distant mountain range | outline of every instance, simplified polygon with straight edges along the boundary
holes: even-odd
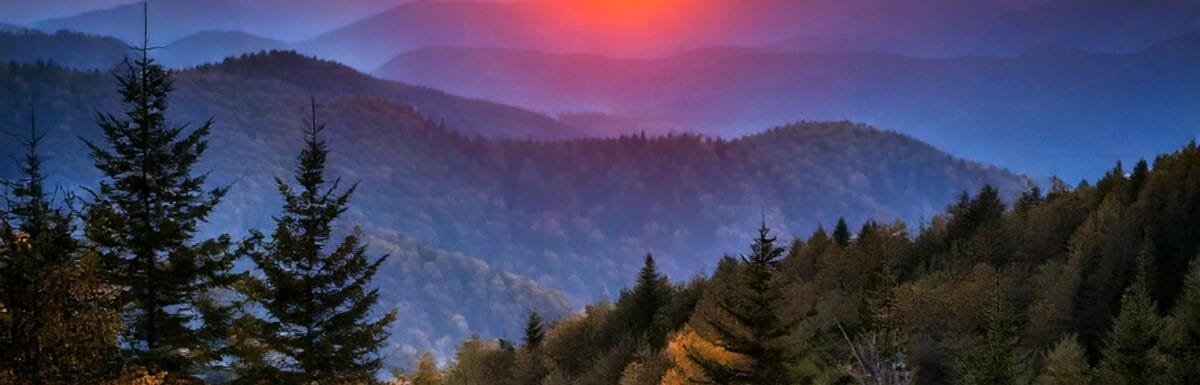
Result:
[[[203,31],[239,31],[283,41],[301,41],[320,33],[361,19],[395,5],[396,0],[357,0],[335,1],[311,0],[257,0],[253,1],[235,0],[155,0],[150,2],[149,13],[152,45],[162,45]],[[52,18],[33,23],[35,27],[49,32],[65,29],[99,35],[113,36],[131,42],[141,42],[143,38],[143,6],[141,1],[126,0],[125,4],[84,12],[77,15]]]
[[[516,338],[522,316],[531,308],[562,315],[568,305],[613,295],[632,280],[644,252],[654,252],[664,269],[680,279],[711,268],[722,255],[738,251],[760,219],[784,234],[805,233],[844,214],[850,221],[903,219],[912,223],[939,211],[962,191],[993,183],[1012,197],[1029,181],[1006,171],[959,159],[909,137],[848,122],[795,124],[732,140],[687,135],[558,140],[488,139],[463,135],[459,127],[516,116],[520,110],[483,108],[491,103],[469,102],[437,92],[369,78],[337,64],[276,51],[179,72],[170,114],[177,123],[215,118],[212,144],[199,170],[211,170],[213,183],[232,183],[233,188],[207,230],[245,234],[246,229],[267,227],[279,207],[271,177],[288,175],[299,142],[307,95],[317,95],[332,147],[331,172],[362,184],[342,226],[361,225],[370,236],[373,252],[394,254],[377,282],[386,292],[383,304],[400,306],[402,320],[394,330],[393,348],[402,354],[449,347],[469,332]],[[97,138],[93,112],[118,110],[113,77],[103,72],[80,72],[52,65],[0,65],[0,110],[0,127],[16,131],[28,126],[31,100],[36,106],[38,126],[49,131],[47,165],[58,183],[73,191],[93,183],[95,174],[77,138]],[[14,153],[15,141],[0,141],[0,153]],[[14,175],[11,163],[0,164],[0,177]],[[439,108],[447,119],[444,127],[431,118]]]
[[[130,51],[126,43],[116,38],[92,36],[76,32],[64,31],[48,34],[33,30],[20,29],[11,31],[4,31],[0,27],[0,61],[8,61],[22,63],[32,63],[40,61],[51,61],[60,65],[82,70],[111,69],[121,63]]]
[[[1057,174],[1072,179],[1101,173],[1108,159],[1135,161],[1141,156],[1163,152],[1200,135],[1200,34],[1188,34],[1130,54],[1091,53],[1067,48],[1040,48],[1012,58],[976,57],[933,59],[874,53],[797,53],[738,48],[706,49],[661,59],[616,59],[593,55],[566,55],[516,49],[443,47],[419,49],[396,57],[374,73],[378,76],[528,108],[548,114],[573,113],[568,120],[596,135],[645,131],[658,132],[676,131],[739,135],[801,119],[850,119],[892,128],[973,158],[1042,176]],[[1154,135],[1135,135],[1143,129]]]
[[[278,79],[298,88],[300,93],[321,97],[351,94],[372,96],[415,107],[424,117],[451,125],[464,134],[491,137],[558,139],[585,136],[581,132],[546,115],[482,100],[463,98],[429,88],[376,79],[334,62],[309,58],[290,51],[244,55],[213,65],[200,66],[201,71],[219,67],[243,76]],[[111,71],[134,51],[119,40],[70,32],[60,32],[52,35],[31,31],[18,33],[0,33],[0,62],[34,63],[40,61],[52,62],[75,69]],[[263,41],[254,37],[239,33],[204,33],[151,53],[154,59],[171,62],[179,59],[171,53],[177,50],[198,50],[208,41]],[[286,72],[276,72],[284,68],[291,70]]]
[[[605,27],[583,23],[569,16],[550,17],[546,15],[571,15],[571,4],[586,3],[548,0],[507,3],[473,2],[417,2],[403,5],[304,42],[301,49],[321,56],[333,58],[360,69],[373,69],[394,54],[430,46],[513,48],[560,53],[585,53],[622,57],[639,57],[667,55],[701,47],[731,45],[770,48],[791,51],[865,51],[927,57],[948,57],[970,55],[1015,55],[1042,45],[1059,45],[1104,52],[1138,51],[1156,42],[1200,29],[1200,3],[1188,0],[1156,0],[1141,2],[1118,0],[1052,0],[1033,5],[1015,6],[1001,1],[921,0],[815,0],[799,5],[795,0],[707,0],[698,5],[691,0],[665,1],[676,13],[660,18],[645,35],[596,33]]]
[[[710,46],[747,46],[795,52],[865,51],[923,57],[948,57],[978,55],[1014,56],[1039,46],[1055,45],[1100,52],[1129,52],[1143,49],[1156,42],[1200,29],[1200,3],[1190,0],[976,0],[655,0],[655,11],[628,25],[615,24],[595,0],[461,1],[416,1],[397,4],[395,0],[319,1],[157,0],[151,6],[152,42],[159,46],[204,31],[237,31],[291,44],[300,51],[347,64],[360,70],[371,71],[396,55],[411,50],[435,46],[514,48],[560,53],[586,53],[619,57],[659,57]],[[34,26],[49,32],[66,29],[136,41],[142,40],[140,4],[130,4],[39,22]],[[268,40],[257,49],[273,48]]]
[[[1198,34],[1187,34],[1126,54],[1089,52],[1063,46],[1042,46],[1011,57],[976,56],[940,59],[865,52],[794,52],[781,48],[705,48],[659,59],[620,59],[591,54],[560,54],[513,48],[429,47],[396,56],[373,75],[520,107],[541,113],[456,97],[432,90],[376,81],[337,64],[348,83],[331,87],[347,94],[359,91],[414,105],[427,117],[445,121],[462,132],[492,137],[561,138],[642,132],[698,132],[731,137],[802,119],[850,119],[899,130],[957,154],[1041,176],[1059,175],[1070,180],[1097,174],[1108,159],[1131,160],[1168,150],[1180,142],[1200,136],[1200,95],[1193,91],[1200,83]],[[32,61],[51,60],[79,69],[108,69],[130,51],[119,40],[68,33],[48,35],[33,33],[26,37],[1,38],[0,60]],[[181,39],[153,52],[167,65],[186,67],[259,50],[300,46],[241,32],[204,31]],[[412,4],[398,9],[456,11],[483,5],[479,3]],[[362,48],[350,43],[329,43],[353,51],[387,52],[386,47]],[[1156,133],[1128,138],[1129,126]],[[437,16],[411,11],[412,23]],[[813,50],[830,49],[842,43],[818,43]],[[514,10],[509,4],[484,4],[499,10]],[[1147,13],[1171,3],[1164,0],[1143,11]],[[350,34],[387,35],[364,30]],[[495,35],[476,31],[461,36]]]
[[[263,51],[288,49],[289,45],[283,42],[243,32],[231,31],[203,31],[182,38],[171,43],[162,48],[156,55],[163,65],[179,68],[208,63],[220,62],[226,58]]]
[[[19,32],[25,30],[26,28],[11,24],[0,23],[0,32]]]

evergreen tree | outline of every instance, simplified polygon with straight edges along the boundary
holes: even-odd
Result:
[[[228,252],[231,242],[229,236],[200,240],[195,239],[198,225],[205,221],[227,191],[224,187],[205,191],[206,174],[194,175],[193,168],[206,149],[211,119],[189,133],[185,132],[187,125],[171,125],[165,118],[172,89],[172,73],[147,56],[149,49],[143,46],[140,58],[126,62],[117,78],[125,109],[122,115],[97,114],[106,144],[85,142],[102,179],[86,206],[85,234],[102,258],[110,280],[122,288],[118,306],[123,309],[127,330],[121,342],[134,362],[151,370],[183,374],[193,371],[197,365],[217,360],[213,342],[209,337],[222,335],[207,328],[221,327],[210,318],[221,313],[212,300],[212,289],[228,285],[235,254]]]
[[[517,353],[513,371],[513,385],[538,385],[548,375],[549,371],[543,361],[542,346],[545,336],[545,327],[538,312],[532,311],[529,316],[524,330],[523,345]]]
[[[1195,379],[1200,378],[1200,258],[1196,258],[1192,263],[1186,278],[1182,294],[1176,305],[1172,316],[1168,321],[1167,331],[1163,343],[1170,360],[1169,377],[1173,379],[1175,384],[1183,384],[1188,379]]]
[[[1058,342],[1047,354],[1044,360],[1042,370],[1034,382],[1035,385],[1080,385],[1087,384],[1091,378],[1090,369],[1085,355],[1086,351],[1078,341],[1078,337],[1074,335],[1069,335]]]
[[[840,217],[832,235],[835,243],[842,247],[846,247],[850,244],[851,238],[851,234],[844,217]]]
[[[534,350],[539,349],[545,336],[544,331],[544,326],[539,313],[536,310],[530,313],[524,329],[523,348],[527,350]]]
[[[0,278],[0,367],[0,372],[8,372],[7,380],[0,374],[0,382],[20,384],[73,384],[93,382],[113,374],[117,335],[122,327],[117,312],[110,309],[113,291],[100,280],[97,262],[75,237],[75,217],[68,211],[54,207],[53,197],[45,191],[38,146],[42,138],[33,126],[30,136],[23,141],[27,151],[20,165],[21,180],[0,182],[7,190],[4,209],[0,214]]]
[[[1103,356],[1098,368],[1098,383],[1107,385],[1157,384],[1164,367],[1165,358],[1158,348],[1158,343],[1163,330],[1163,324],[1149,290],[1148,272],[1152,270],[1149,253],[1150,247],[1146,246],[1139,257],[1140,266],[1134,281],[1125,292],[1121,299],[1119,314],[1113,324]]]
[[[1020,328],[1019,315],[1013,307],[1011,300],[1008,296],[1009,291],[1001,285],[999,281],[995,281],[991,290],[989,305],[984,316],[986,327],[986,333],[982,342],[971,351],[957,365],[955,375],[957,384],[968,385],[1027,385],[1031,380],[1029,363],[1030,357],[1020,345]]]
[[[793,358],[785,341],[795,323],[783,319],[785,298],[781,290],[784,282],[778,277],[778,266],[785,249],[776,245],[776,238],[770,236],[765,224],[758,229],[759,235],[751,246],[751,255],[741,257],[741,275],[730,292],[721,293],[716,303],[720,315],[706,319],[706,323],[717,335],[710,340],[723,350],[732,354],[748,358],[752,363],[747,367],[730,366],[695,352],[689,352],[688,358],[700,368],[706,378],[715,383],[725,384],[779,385],[792,383],[792,375],[788,367]]]
[[[645,257],[643,266],[639,273],[635,286],[632,292],[632,311],[629,329],[634,335],[646,333],[649,339],[648,343],[655,349],[660,349],[665,342],[665,331],[654,330],[656,317],[660,309],[670,303],[671,287],[668,279],[657,270],[655,259],[648,253]]]
[[[319,138],[325,126],[318,123],[314,98],[311,119],[305,131],[305,146],[298,157],[294,176],[298,188],[276,177],[276,184],[284,202],[282,214],[276,218],[276,227],[262,251],[253,253],[251,257],[263,274],[263,283],[255,294],[266,314],[259,329],[264,332],[263,342],[273,353],[282,357],[279,363],[265,369],[274,380],[289,383],[344,383],[373,381],[383,361],[377,353],[388,336],[386,328],[397,318],[394,310],[379,318],[371,320],[371,312],[378,302],[379,290],[368,287],[387,255],[373,260],[367,257],[361,230],[356,228],[337,245],[331,245],[335,222],[345,211],[355,187],[339,192],[340,178],[326,183],[325,164],[329,152],[327,144]]]

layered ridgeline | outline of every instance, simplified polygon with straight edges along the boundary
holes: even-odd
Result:
[[[211,147],[201,162],[214,184],[233,184],[228,197],[216,211],[207,230],[238,235],[251,228],[266,229],[279,206],[271,179],[290,170],[308,94],[316,94],[332,145],[331,172],[362,183],[344,223],[362,225],[372,237],[372,247],[395,254],[376,279],[384,294],[383,304],[401,308],[394,348],[406,352],[443,350],[468,333],[514,337],[525,312],[538,308],[552,318],[562,314],[565,300],[552,290],[563,290],[579,303],[616,294],[637,268],[642,255],[652,251],[671,275],[683,277],[712,268],[722,254],[733,253],[763,216],[785,233],[804,232],[844,215],[851,220],[900,218],[914,223],[941,208],[963,190],[976,190],[988,182],[1013,195],[1025,188],[1025,180],[1007,172],[952,157],[912,138],[851,123],[800,123],[729,141],[690,135],[542,141],[472,137],[460,133],[450,117],[477,124],[480,131],[515,123],[471,106],[494,106],[502,112],[521,111],[482,102],[461,103],[458,110],[430,102],[460,98],[389,82],[375,80],[332,63],[272,52],[178,73],[171,109],[175,122],[215,118]],[[115,85],[109,73],[76,71],[49,65],[8,65],[0,68],[1,107],[0,127],[28,127],[31,100],[36,106],[38,125],[47,130],[48,170],[69,190],[92,185],[96,177],[77,137],[96,138],[94,112],[115,110]],[[442,106],[446,127],[425,117]],[[14,153],[15,142],[2,141],[3,152]],[[4,164],[0,176],[13,175],[12,165]]]
[[[361,70],[373,70],[399,53],[431,46],[498,47],[560,52],[581,52],[622,57],[660,57],[700,47],[737,45],[800,52],[846,51],[890,53],[926,57],[951,57],[967,55],[1016,55],[1035,47],[1051,45],[1106,52],[1130,52],[1178,34],[1197,31],[1200,6],[1189,0],[1160,0],[1133,2],[1122,0],[1003,0],[957,1],[810,0],[798,7],[793,0],[757,0],[751,4],[735,0],[655,0],[617,18],[611,1],[427,1],[359,0],[350,4],[313,1],[156,0],[150,5],[149,20],[154,45],[170,46],[185,39],[218,44],[206,52],[177,51],[172,63],[198,64],[211,58],[209,52],[240,53],[272,48],[282,40],[297,49],[348,64]],[[139,42],[143,36],[141,26],[142,8],[139,2],[31,23],[33,27],[49,32],[66,29]],[[33,3],[12,5],[8,21],[27,19],[41,8],[59,8],[57,15],[79,6]],[[631,23],[614,29],[613,18]],[[241,36],[219,33],[211,31],[230,31]]]
[[[256,78],[259,83],[287,83],[291,91],[318,96],[330,96],[352,94],[370,95],[413,106],[426,118],[444,122],[467,134],[496,137],[559,139],[583,136],[580,132],[548,116],[488,101],[464,98],[433,89],[405,84],[379,81],[334,62],[313,60],[293,54],[255,55],[226,63],[220,67],[221,72]],[[129,46],[117,39],[63,31],[53,34],[45,34],[34,30],[10,33],[0,32],[0,61],[22,63],[50,62],[78,70],[107,72],[118,66],[131,51]],[[224,58],[223,54],[210,40],[254,41],[255,37],[237,33],[221,33],[213,32],[183,39],[176,45],[171,45],[155,51],[155,55],[167,61],[178,60],[179,50],[208,55],[217,62]],[[94,95],[103,95],[106,89],[96,89]],[[15,94],[8,97],[18,98]]]
[[[1179,143],[1196,137],[1200,98],[1200,34],[1193,33],[1150,44],[1136,52],[1117,54],[1052,47],[1037,48],[1011,57],[982,56],[953,58],[928,58],[868,52],[783,52],[769,49],[711,48],[659,59],[622,59],[593,55],[567,55],[515,49],[438,47],[415,50],[398,56],[373,73],[383,78],[428,86],[461,95],[492,100],[550,114],[569,113],[562,120],[593,133],[692,131],[724,135],[744,134],[804,117],[811,119],[849,119],[898,130],[970,158],[1039,175],[1058,173],[1074,181],[1092,175],[1113,159],[1132,160],[1171,149]],[[1132,135],[1130,127],[1155,131],[1154,135]],[[1037,157],[1012,156],[1024,152],[1037,152]]]

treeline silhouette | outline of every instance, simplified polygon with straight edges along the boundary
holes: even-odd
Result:
[[[1200,192],[1200,148],[1194,142],[1180,150],[1126,170],[1120,163],[1093,185],[1085,181],[1072,187],[1055,178],[1048,192],[1032,187],[1008,206],[991,186],[972,196],[965,193],[943,213],[913,232],[902,222],[867,222],[854,232],[844,220],[784,246],[764,225],[744,255],[725,257],[712,275],[672,284],[648,254],[634,284],[615,301],[592,304],[584,313],[548,324],[532,313],[522,342],[477,338],[466,340],[441,369],[433,355],[423,355],[412,371],[400,373],[398,382],[419,385],[496,384],[584,384],[657,385],[698,384],[1004,384],[1022,385],[1114,384],[1190,384],[1200,376]]]

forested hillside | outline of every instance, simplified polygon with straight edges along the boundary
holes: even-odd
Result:
[[[850,228],[845,222],[794,239],[763,227],[738,256],[724,258],[709,276],[687,280],[668,280],[650,258],[616,302],[599,302],[588,307],[586,313],[548,324],[532,316],[523,342],[515,347],[503,341],[476,338],[463,343],[446,368],[421,364],[404,376],[416,384],[807,384],[1190,384],[1200,371],[1200,189],[1200,149],[1194,142],[1178,151],[1127,169],[1120,164],[1095,182],[1071,186],[1055,180],[1048,191],[1034,189],[1007,203],[991,188],[961,198],[928,223],[916,228],[901,222],[870,222]]]
[[[850,123],[802,123],[731,141],[691,135],[586,139],[557,142],[472,138],[424,119],[415,109],[369,93],[349,95],[353,85],[326,79],[355,78],[335,71],[344,68],[282,52],[179,73],[171,113],[182,122],[214,118],[212,156],[203,159],[218,182],[234,183],[230,201],[216,213],[217,223],[234,231],[263,226],[270,203],[270,177],[285,173],[289,162],[287,138],[296,138],[297,115],[308,93],[316,94],[334,133],[332,166],[364,185],[353,212],[370,228],[397,230],[440,248],[481,257],[503,270],[522,274],[577,295],[614,294],[624,276],[636,269],[636,257],[650,250],[660,254],[670,272],[689,275],[712,261],[707,255],[735,251],[727,246],[747,233],[746,227],[762,214],[779,221],[783,231],[804,231],[843,215],[858,221],[867,218],[900,218],[914,222],[934,212],[959,192],[992,183],[1011,196],[1027,187],[1024,180],[1004,171],[953,158],[912,138]],[[108,74],[81,73],[48,66],[9,66],[1,80],[6,88],[4,126],[27,127],[30,96],[37,95],[39,124],[53,132],[46,147],[59,159],[48,165],[71,186],[94,177],[84,165],[77,137],[95,137],[92,108],[108,112],[114,104]]]
[[[227,58],[219,63],[202,66],[184,74],[207,73],[215,76],[222,74],[251,79],[259,84],[270,83],[265,90],[289,91],[320,96],[367,95],[415,107],[427,118],[452,124],[459,132],[490,137],[557,139],[584,136],[580,132],[545,115],[488,101],[464,98],[433,89],[371,78],[338,63],[305,57],[291,52],[272,51]],[[47,63],[50,68],[62,66],[85,71],[95,70],[106,73],[117,67],[131,51],[128,46],[116,39],[66,32],[48,35],[37,32],[0,34],[0,59],[6,63],[28,64]],[[181,60],[176,49],[169,46],[155,52],[169,62]],[[244,36],[217,33],[193,37],[200,40],[223,39],[245,40]],[[205,53],[195,45],[208,43],[188,40],[181,41],[182,49],[190,50],[187,55],[197,55]],[[93,74],[92,81],[98,86],[113,81],[108,75]],[[226,81],[224,92],[239,86],[232,81]],[[17,93],[6,96],[17,98]]]
[[[689,276],[713,266],[717,256],[738,251],[734,246],[763,215],[787,232],[805,231],[844,215],[854,219],[901,218],[914,222],[934,212],[958,193],[992,183],[1015,195],[1027,181],[1004,171],[953,158],[912,138],[851,123],[802,123],[731,141],[691,135],[555,141],[500,140],[471,137],[428,120],[403,102],[404,95],[351,94],[354,88],[327,79],[359,79],[339,66],[278,52],[178,73],[168,115],[174,120],[196,122],[214,119],[210,149],[198,167],[211,172],[210,184],[232,186],[202,232],[239,235],[268,226],[278,204],[271,178],[288,174],[294,143],[299,143],[305,94],[316,94],[322,119],[328,122],[332,150],[330,168],[349,181],[362,182],[346,221],[362,226],[372,238],[371,246],[396,255],[383,266],[377,282],[382,288],[405,287],[415,290],[385,290],[381,302],[402,308],[392,349],[410,351],[447,348],[469,333],[511,337],[524,312],[536,308],[552,320],[563,313],[567,300],[555,291],[567,292],[575,304],[614,294],[648,250],[660,256],[663,267],[676,276]],[[75,192],[97,178],[79,138],[97,140],[94,111],[114,111],[117,105],[112,77],[104,72],[79,72],[51,65],[11,65],[0,67],[0,87],[14,91],[0,95],[0,127],[29,127],[31,112],[47,135],[44,147],[50,181]],[[18,141],[1,141],[4,153],[19,154]],[[3,163],[1,176],[16,175],[13,163]]]

